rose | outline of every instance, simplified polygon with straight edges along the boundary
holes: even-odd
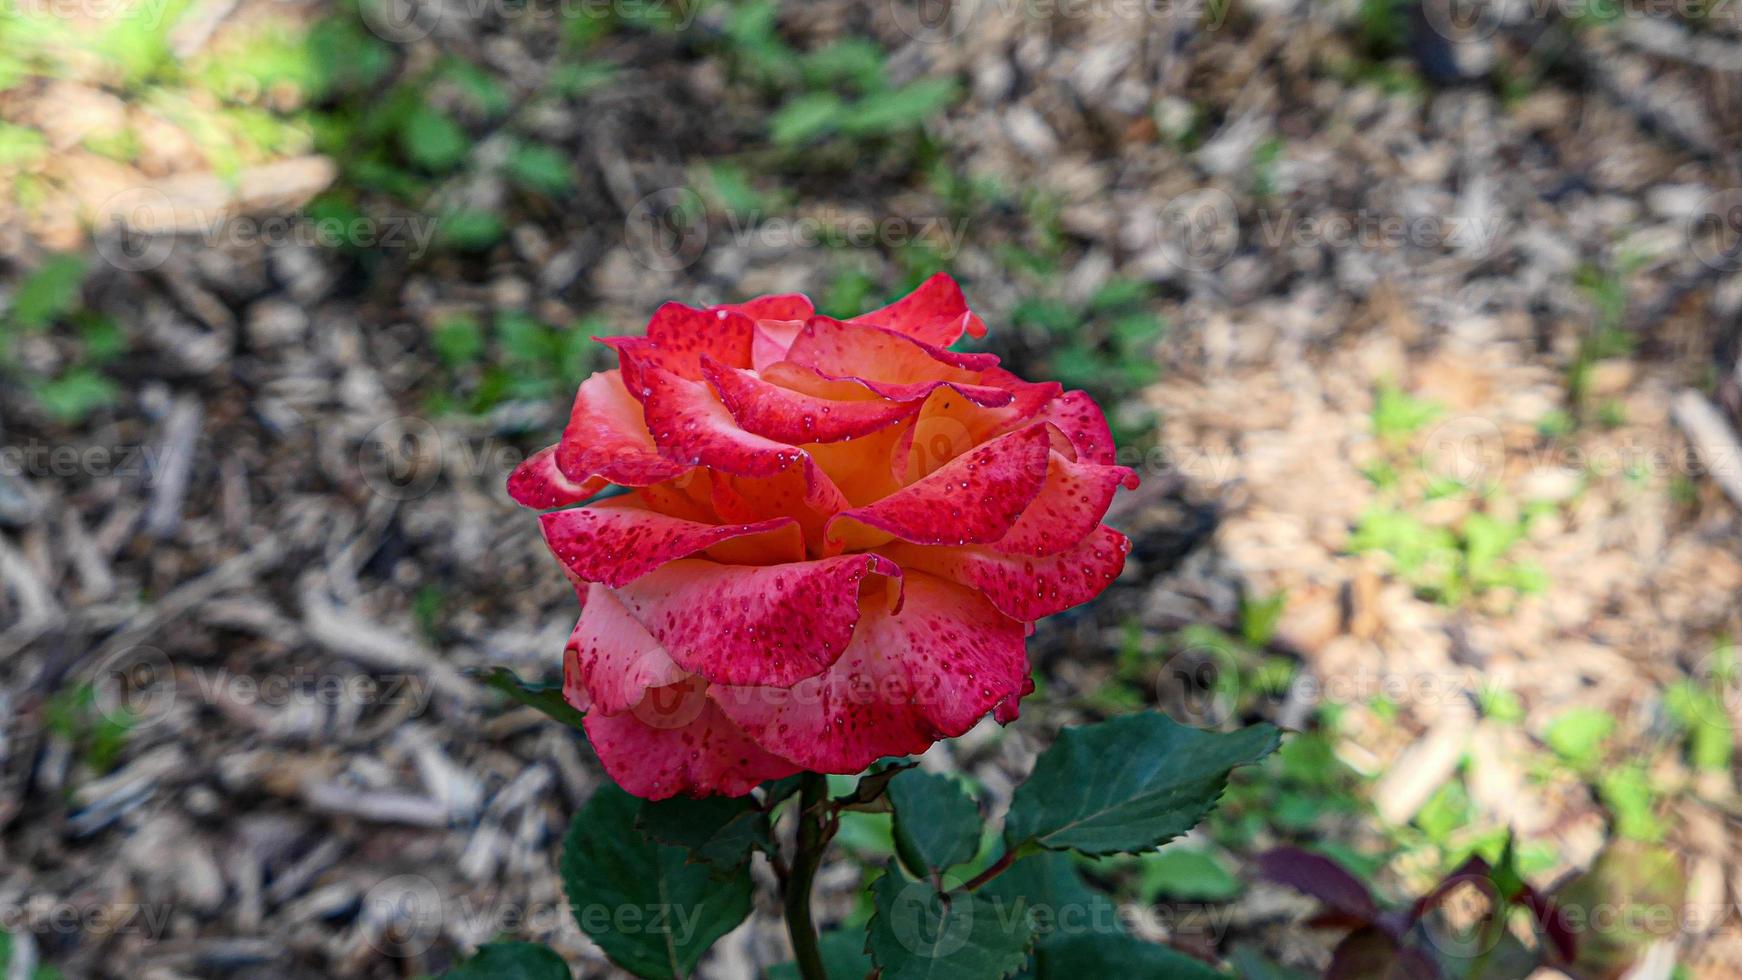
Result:
[[[989,354],[949,351],[963,333],[985,334],[954,280],[940,274],[888,307],[844,321],[818,315],[803,295],[772,296],[704,310],[668,303],[655,312],[644,337],[605,339],[619,354],[620,369],[595,374],[581,385],[560,443],[530,457],[509,478],[513,499],[538,510],[576,505],[612,483],[633,489],[614,498],[541,515],[545,540],[574,583],[584,609],[565,650],[565,697],[586,715],[585,728],[608,774],[635,795],[657,800],[680,793],[742,795],[761,782],[805,770],[853,774],[880,757],[920,753],[938,739],[960,735],[988,713],[1007,724],[1032,686],[1023,649],[1029,623],[1092,598],[1120,573],[1128,539],[1099,523],[1119,485],[1135,487],[1135,473],[1118,465],[1104,415],[1086,394],[1018,379]]]

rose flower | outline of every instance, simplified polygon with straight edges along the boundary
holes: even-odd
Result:
[[[939,274],[893,305],[844,321],[817,315],[807,297],[783,294],[701,310],[669,302],[656,311],[643,338],[606,338],[621,364],[582,383],[560,442],[530,457],[508,479],[513,499],[537,510],[575,505],[614,483],[627,493],[541,515],[544,539],[575,585],[584,609],[565,650],[564,689],[609,775],[638,797],[748,793],[758,783],[800,772],[857,773],[878,758],[920,753],[937,740],[962,734],[988,713],[1007,724],[1032,688],[1023,646],[1031,622],[1095,597],[1120,573],[1130,542],[1100,522],[1118,486],[1135,487],[1135,473],[1114,463],[1114,446],[1103,414],[1085,393],[1018,379],[989,354],[948,350],[964,334],[986,331],[951,278]]]

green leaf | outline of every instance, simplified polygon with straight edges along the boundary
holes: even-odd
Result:
[[[443,245],[465,251],[482,251],[496,244],[505,233],[501,219],[490,211],[460,210],[445,214],[439,221],[438,236]]]
[[[557,196],[571,188],[573,179],[568,158],[548,145],[533,143],[518,145],[506,161],[507,174],[519,185],[529,190],[549,196]]]
[[[667,800],[643,802],[636,825],[648,836],[659,842],[687,849],[695,860],[728,865],[746,861],[753,848],[773,849],[771,833],[767,817],[749,797],[732,798],[715,796],[702,798],[675,797]]]
[[[819,951],[825,971],[830,980],[861,980],[874,968],[871,959],[864,950],[866,939],[862,933],[837,930],[822,933],[819,938]],[[767,980],[802,980],[796,963],[788,962],[774,966],[767,971]]]
[[[771,137],[775,143],[788,146],[801,143],[834,130],[843,123],[844,105],[838,96],[829,92],[818,92],[797,97],[773,114],[770,121]]]
[[[1196,901],[1218,902],[1230,900],[1242,891],[1242,883],[1235,877],[1212,855],[1204,851],[1177,846],[1143,858],[1141,864],[1140,891],[1145,901],[1153,901],[1162,895],[1177,901]]]
[[[893,866],[871,886],[875,912],[868,926],[868,945],[882,980],[951,980],[971,977],[977,980],[998,980],[1022,968],[1036,933],[1029,917],[973,892],[953,891],[941,896],[928,884],[909,881]]]
[[[945,109],[958,98],[959,90],[954,78],[923,78],[892,92],[873,94],[862,99],[841,117],[841,127],[851,135],[872,135],[888,133],[918,125]]]
[[[973,858],[978,849],[981,831],[981,817],[977,806],[954,779],[909,768],[895,776],[887,786],[888,799],[894,809],[894,839],[897,853],[906,869],[920,877],[941,872]]]
[[[1006,871],[978,890],[979,895],[999,908],[1001,916],[1026,915],[1037,936],[1036,949],[1043,948],[1072,934],[1115,936],[1124,934],[1117,906],[1107,896],[1092,889],[1085,883],[1071,856],[1054,852],[1042,853],[1018,860]]]
[[[46,138],[37,129],[6,123],[0,123],[0,168],[21,168],[31,166],[48,155],[48,148]]]
[[[19,286],[13,297],[10,319],[18,328],[28,331],[43,329],[73,310],[78,305],[86,268],[84,260],[79,255],[59,254],[49,258]]]
[[[483,351],[485,341],[482,329],[477,320],[469,316],[459,315],[444,319],[433,331],[431,339],[436,352],[443,362],[450,367],[458,367],[475,361]]]
[[[479,947],[477,954],[443,975],[443,980],[570,980],[572,973],[560,956],[548,947],[533,943],[516,942],[486,944]]]
[[[470,151],[471,142],[464,129],[446,115],[426,105],[418,105],[406,118],[399,132],[400,145],[408,160],[428,171],[438,173],[449,171],[460,164]]]
[[[56,379],[39,385],[35,390],[36,400],[50,416],[63,423],[75,423],[81,421],[94,410],[114,403],[119,395],[119,388],[106,377],[88,369],[76,369]]]
[[[1281,738],[1275,727],[1261,723],[1227,734],[1186,727],[1157,712],[1143,712],[1095,725],[1063,729],[1054,745],[1041,755],[1030,778],[1015,792],[1005,827],[1006,847],[1016,848],[1030,841],[1051,849],[1073,849],[1092,855],[1145,850],[1187,832],[1211,811],[1233,767],[1253,763],[1275,750]]]
[[[1565,712],[1553,719],[1544,733],[1544,740],[1554,752],[1565,760],[1576,765],[1594,765],[1602,745],[1613,731],[1615,724],[1614,718],[1606,712],[1595,708],[1576,708]]]
[[[1114,978],[1123,977],[1166,978],[1170,980],[1228,980],[1227,975],[1195,958],[1174,950],[1127,935],[1110,936],[1079,934],[1062,936],[1036,949],[1035,980],[1082,980],[1086,977]]]
[[[669,980],[688,975],[712,943],[742,922],[751,909],[752,885],[746,860],[730,867],[690,862],[687,849],[660,844],[635,831],[634,823],[642,802],[613,784],[603,785],[576,816],[565,839],[559,869],[570,906],[578,924],[614,962],[640,977]]]
[[[582,729],[584,714],[569,705],[563,696],[561,683],[530,683],[521,680],[513,670],[497,665],[482,673],[478,678],[486,685],[504,693],[519,703],[537,709],[553,719],[576,729]]]

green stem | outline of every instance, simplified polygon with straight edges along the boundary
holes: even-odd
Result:
[[[822,962],[818,944],[818,935],[811,916],[811,894],[813,882],[831,833],[825,806],[827,797],[827,781],[822,774],[806,773],[801,777],[797,844],[785,890],[785,915],[799,973],[803,980],[828,980]]]

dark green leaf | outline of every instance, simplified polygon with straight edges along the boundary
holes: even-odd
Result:
[[[650,837],[662,843],[686,848],[696,860],[730,865],[745,861],[753,848],[771,849],[773,845],[767,817],[749,797],[732,798],[715,796],[702,798],[678,797],[666,800],[643,802],[636,825]]]
[[[496,215],[486,211],[462,210],[443,215],[438,225],[438,237],[443,245],[464,251],[482,251],[496,244],[505,233],[501,219]]]
[[[1079,933],[1060,936],[1036,948],[1034,980],[1083,980],[1087,978],[1165,978],[1169,980],[1227,980],[1227,975],[1189,955],[1127,935],[1112,936]]]
[[[482,329],[477,320],[469,316],[460,315],[448,318],[441,322],[432,333],[432,343],[440,359],[450,367],[458,367],[475,361],[483,351],[485,341]]]
[[[508,158],[506,168],[509,175],[517,183],[529,190],[550,196],[557,196],[572,187],[573,179],[568,158],[552,147],[542,144],[524,144],[517,147]]]
[[[1236,975],[1245,980],[1311,980],[1311,974],[1279,964],[1265,956],[1255,943],[1243,943],[1236,945],[1229,959]]]
[[[73,370],[58,378],[41,384],[35,388],[35,396],[44,411],[57,420],[66,423],[78,423],[94,410],[114,403],[119,395],[119,388],[106,377],[94,371],[82,368]]]
[[[834,797],[833,802],[838,808],[852,812],[886,813],[892,810],[885,794],[889,784],[900,772],[917,767],[917,762],[896,761],[886,764],[878,763],[855,783],[851,791]]]
[[[876,911],[868,926],[869,948],[883,980],[952,980],[971,977],[977,980],[999,980],[1022,968],[1035,935],[1030,917],[1009,904],[994,902],[978,894],[959,890],[940,895],[928,884],[908,880],[893,866],[871,886]]]
[[[567,965],[554,951],[540,944],[515,942],[517,943],[494,943],[481,946],[475,955],[443,975],[443,980],[570,980],[572,975]]]
[[[408,115],[399,133],[400,145],[408,160],[429,171],[439,173],[451,170],[464,160],[470,148],[470,140],[464,130],[448,116],[426,105],[420,105]]]
[[[27,331],[39,330],[48,326],[78,306],[85,270],[84,259],[74,254],[61,254],[50,257],[18,287],[13,297],[10,319],[18,327]]]
[[[948,107],[958,97],[958,86],[953,78],[923,78],[892,92],[879,93],[863,98],[848,111],[841,114],[841,128],[850,134],[871,135],[888,133],[918,125]]]
[[[797,144],[832,131],[841,126],[845,112],[840,97],[828,92],[819,92],[801,96],[789,102],[772,115],[770,122],[771,136],[776,144],[789,145]]]
[[[1191,830],[1213,808],[1233,767],[1258,761],[1277,747],[1280,733],[1270,725],[1256,725],[1228,734],[1185,727],[1156,712],[1143,712],[1091,726],[1065,729],[1038,761],[1029,780],[1016,790],[1006,823],[1006,846],[1017,847],[1031,840],[1050,849],[1073,849],[1089,854],[1142,851]]]
[[[537,709],[557,721],[577,729],[581,729],[585,715],[569,705],[563,697],[560,683],[531,683],[523,681],[512,670],[498,665],[482,673],[478,678],[486,685],[502,692],[521,704]]]
[[[1117,907],[1107,896],[1092,889],[1086,884],[1070,856],[1061,853],[1043,852],[1034,856],[1021,859],[980,889],[976,894],[1001,909],[1001,915],[1025,914],[1037,934],[1036,948],[1040,949],[1076,935],[1115,936],[1124,934]]]
[[[973,858],[978,849],[981,833],[981,819],[978,807],[954,779],[911,768],[900,773],[889,782],[886,793],[894,811],[893,831],[897,854],[911,872],[921,877],[941,872]]]
[[[819,950],[826,974],[832,980],[862,980],[874,967],[871,960],[864,950],[866,939],[863,933],[856,931],[829,931],[819,936]],[[801,980],[796,963],[789,962],[777,965],[767,971],[767,980]]]
[[[751,907],[752,885],[746,861],[730,867],[690,862],[687,849],[660,844],[638,832],[633,825],[642,802],[615,785],[603,785],[576,816],[565,839],[559,869],[576,923],[619,965],[641,977],[673,979],[688,975],[712,943],[743,921]]]

